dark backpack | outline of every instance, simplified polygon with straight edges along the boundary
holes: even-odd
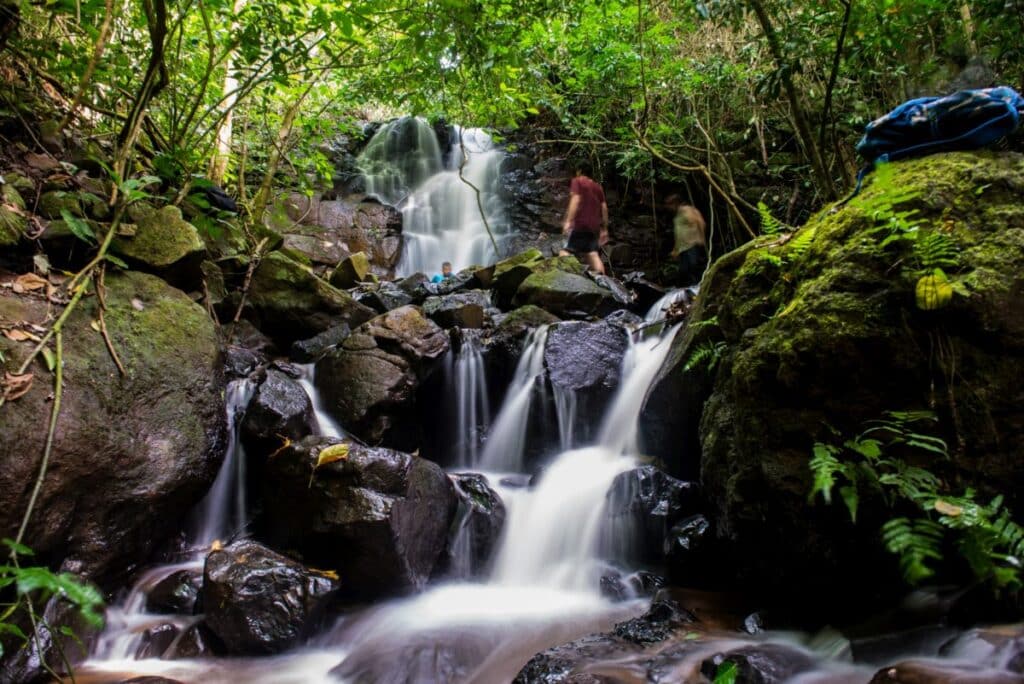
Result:
[[[985,89],[961,91],[947,96],[917,98],[903,103],[887,114],[869,123],[856,149],[869,163],[858,175],[856,189],[847,201],[859,192],[864,175],[877,163],[941,152],[974,149],[986,146],[1014,132],[1019,127],[1024,100],[1013,88],[1001,86]]]

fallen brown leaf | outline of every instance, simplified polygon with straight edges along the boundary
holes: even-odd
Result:
[[[20,342],[29,340],[38,342],[40,338],[33,334],[17,328],[12,328],[4,331],[4,336],[13,341]]]
[[[18,399],[29,391],[31,387],[33,379],[33,373],[28,373],[17,376],[5,371],[2,386],[4,400],[11,401]]]
[[[34,273],[25,273],[16,278],[13,285],[13,290],[17,293],[22,293],[42,289],[47,287],[48,281],[44,278]]]

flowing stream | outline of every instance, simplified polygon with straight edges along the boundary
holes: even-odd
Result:
[[[400,209],[403,216],[403,254],[397,269],[402,276],[420,272],[430,275],[439,273],[443,262],[451,262],[454,272],[469,266],[493,263],[504,238],[508,236],[509,228],[499,193],[500,171],[503,155],[484,130],[454,126],[449,129],[451,141],[447,150],[442,150],[434,130],[425,120],[414,117],[403,117],[380,127],[359,157],[359,164],[364,174],[368,194]]]

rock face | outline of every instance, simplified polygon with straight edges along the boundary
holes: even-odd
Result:
[[[664,543],[673,525],[683,517],[694,512],[699,504],[696,484],[681,481],[668,475],[651,465],[645,465],[621,474],[616,478],[608,495],[608,513],[611,523],[622,536],[616,537],[630,540],[634,557],[650,562],[660,560],[664,553]]]
[[[279,446],[283,437],[294,441],[316,432],[317,424],[310,398],[298,382],[279,370],[270,369],[254,394],[247,408],[242,425],[242,437],[247,447],[268,454]]]
[[[338,440],[310,438],[281,452],[268,462],[265,484],[268,536],[277,547],[298,549],[310,564],[338,570],[345,592],[361,597],[371,597],[423,587],[443,550],[456,503],[452,484],[437,464],[402,452],[350,444],[347,457],[313,469],[322,450]]]
[[[512,300],[515,306],[533,304],[561,317],[604,316],[623,306],[612,290],[600,286],[593,280],[583,275],[583,266],[573,257],[555,257],[534,266],[530,274],[520,283]]]
[[[309,570],[302,565],[251,540],[243,540],[211,553],[207,558],[204,574],[203,595],[205,622],[232,654],[264,654],[280,652],[293,645],[305,635],[339,587],[338,580]]]
[[[348,429],[368,443],[409,450],[415,449],[421,439],[415,418],[417,406],[416,393],[421,381],[433,369],[434,363],[449,349],[449,339],[442,329],[424,316],[418,307],[404,306],[377,317],[353,331],[341,346],[326,355],[317,363],[316,384],[322,394],[327,410]]]
[[[107,275],[105,320],[113,343],[128,374],[120,376],[105,346],[90,324],[97,315],[95,298],[82,299],[64,329],[64,392],[49,469],[26,536],[37,553],[55,565],[102,581],[110,573],[138,563],[165,536],[172,531],[208,488],[223,457],[225,442],[222,361],[214,324],[200,306],[156,277],[134,271]],[[35,377],[29,393],[2,406],[0,421],[0,536],[14,537],[27,504],[42,453],[47,430],[41,428],[50,412],[51,378],[41,359],[30,368]],[[28,296],[0,295],[0,325],[45,321],[46,303]],[[18,343],[0,337],[5,372],[14,372],[31,347],[29,342]]]
[[[347,292],[339,290],[314,274],[310,269],[280,252],[270,252],[255,271],[248,295],[248,300],[262,329],[276,338],[289,341],[311,337],[341,323],[353,326],[360,325],[374,316],[373,310],[356,302]]]
[[[833,215],[824,211],[791,237],[764,237],[715,262],[691,318],[704,324],[681,333],[648,399],[644,424],[650,448],[677,472],[690,470],[698,456],[689,440],[700,430],[700,478],[719,540],[726,546],[726,571],[755,586],[814,594],[826,577],[830,586],[862,587],[899,586],[889,575],[895,560],[880,549],[878,527],[889,514],[878,500],[862,494],[856,527],[841,505],[808,507],[812,481],[809,465],[815,440],[836,444],[865,430],[865,422],[883,417],[885,412],[934,408],[939,420],[936,434],[946,440],[953,459],[928,458],[927,466],[946,481],[976,487],[983,502],[1001,490],[1014,513],[1024,510],[1019,444],[1024,437],[1024,387],[1016,379],[1024,374],[1024,227],[1024,157],[1015,154],[953,153],[893,164],[888,178],[874,175],[860,195]],[[962,290],[943,308],[922,311],[914,301],[919,276],[934,269],[935,249],[949,257],[943,268]],[[911,211],[917,238],[880,243],[891,232],[875,218],[880,212]],[[684,372],[687,359],[716,342],[716,364]],[[863,597],[851,590],[844,597],[866,609]],[[896,207],[887,199],[895,188],[905,197]]]
[[[342,259],[332,273],[330,279],[331,284],[342,289],[352,287],[365,279],[370,271],[370,263],[365,253],[357,252]]]
[[[443,328],[459,327],[466,328],[484,328],[485,316],[485,311],[490,305],[490,297],[486,292],[479,290],[466,291],[440,296],[432,296],[427,298],[423,305],[423,311],[425,315]]]
[[[135,217],[136,232],[133,236],[115,238],[111,245],[112,251],[126,259],[133,266],[171,279],[176,284],[187,287],[197,283],[200,276],[199,267],[206,253],[206,248],[195,227],[183,219],[179,208],[170,205],[159,209],[140,209]]]
[[[601,419],[619,383],[622,360],[628,346],[628,334],[620,327],[603,321],[594,323],[572,321],[554,324],[549,330],[545,350],[545,364],[548,369],[548,377],[556,396],[560,393],[574,397],[576,404],[576,419],[573,430],[577,443],[587,443],[600,433]]]
[[[484,570],[495,549],[505,523],[506,510],[499,496],[488,485],[485,477],[475,473],[460,473],[451,476],[458,498],[458,510],[452,529],[454,534],[449,542],[450,574],[460,578],[466,578],[478,575]]]

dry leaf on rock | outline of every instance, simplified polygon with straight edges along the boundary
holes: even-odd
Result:
[[[26,273],[17,277],[14,281],[12,288],[16,293],[23,293],[43,289],[47,287],[48,281],[44,278],[34,273]]]
[[[315,468],[331,463],[347,459],[349,454],[350,449],[348,444],[341,443],[328,446],[320,451]]]
[[[5,371],[2,386],[2,393],[5,400],[12,401],[19,398],[25,394],[30,390],[33,379],[33,373],[27,373],[18,376]]]
[[[33,341],[37,342],[41,339],[37,336],[17,328],[13,328],[4,331],[4,336],[13,341],[19,342],[24,341]]]

